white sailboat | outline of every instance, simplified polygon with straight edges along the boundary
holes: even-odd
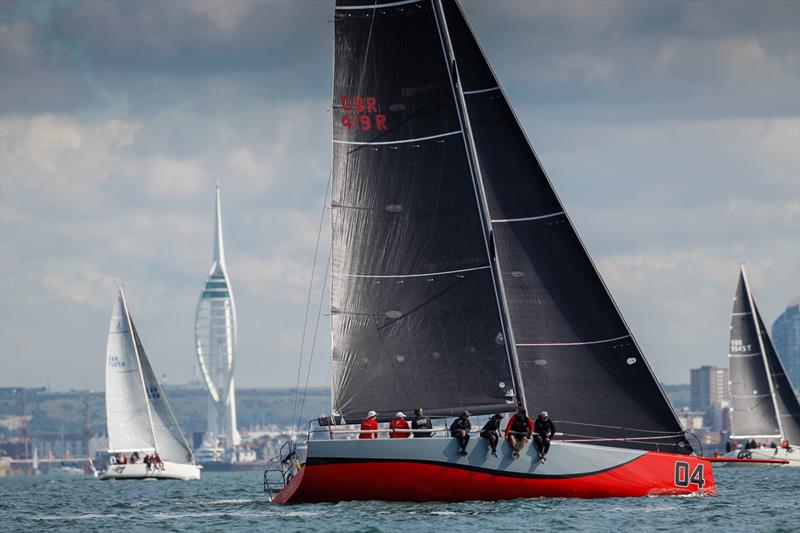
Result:
[[[120,287],[113,306],[108,333],[106,360],[106,399],[107,425],[109,440],[108,451],[113,462],[99,475],[100,479],[200,479],[201,466],[194,463],[191,450],[183,435],[146,355],[128,309],[124,294]],[[142,459],[148,455],[158,455],[161,461],[158,465],[146,465]],[[128,459],[138,453],[138,457],[133,463]],[[125,462],[119,461],[114,458],[126,458]]]

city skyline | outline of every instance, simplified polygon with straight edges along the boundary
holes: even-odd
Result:
[[[159,4],[77,2],[0,2],[0,272],[0,386],[49,384],[55,389],[101,389],[107,310],[117,281],[123,280],[156,370],[171,383],[188,383],[195,363],[193,319],[213,227],[206,197],[217,180],[225,188],[228,265],[235,276],[239,325],[236,377],[238,386],[291,386],[295,383],[310,270],[330,163],[332,6],[327,3],[176,2]],[[771,324],[800,289],[800,36],[798,3],[667,2],[492,2],[464,2],[464,8],[543,164],[659,381],[686,384],[690,369],[705,365],[725,366],[731,293],[739,262],[746,262],[765,322]],[[323,317],[310,384],[329,384],[327,317]],[[321,281],[329,238],[325,222],[316,279]]]

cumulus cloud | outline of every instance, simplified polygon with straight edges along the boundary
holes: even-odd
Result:
[[[142,337],[158,368],[177,382],[188,380],[193,367],[193,310],[211,261],[214,182],[221,181],[228,262],[237,300],[239,324],[238,382],[244,385],[280,385],[294,371],[323,197],[330,168],[331,8],[330,3],[222,1],[145,3],[73,1],[0,3],[0,383],[38,383],[49,377],[54,387],[102,386],[102,355],[114,283],[123,281]],[[795,2],[463,2],[465,12],[590,251],[659,377],[668,382],[687,381],[689,367],[707,363],[724,364],[728,316],[738,261],[745,261],[765,319],[771,320],[798,291],[800,224],[800,5]],[[319,295],[330,235],[325,221],[315,277],[314,303]],[[311,382],[327,383],[328,363],[320,356]],[[329,335],[321,335],[319,353],[327,351]]]

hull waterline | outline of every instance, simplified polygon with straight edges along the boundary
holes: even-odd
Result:
[[[711,464],[701,457],[567,443],[553,443],[546,463],[540,463],[537,450],[529,444],[519,459],[512,459],[510,447],[505,443],[498,450],[498,458],[491,457],[484,441],[471,443],[466,457],[459,456],[455,444],[451,439],[410,439],[399,443],[387,440],[310,442],[306,464],[273,499],[273,503],[303,503],[360,500],[407,501],[415,502],[438,501],[452,502],[478,500],[488,501],[521,498],[552,497],[595,498],[693,494],[716,494]]]
[[[117,464],[109,465],[104,471],[100,472],[98,476],[100,480],[108,480],[117,479],[121,480],[146,479],[198,480],[200,479],[202,466],[198,465],[167,462],[164,462],[163,469],[148,469],[146,465],[142,463],[130,464]]]
[[[722,455],[722,458],[732,458],[756,460],[751,462],[745,461],[728,463],[726,466],[737,467],[776,466],[774,464],[756,461],[774,460],[781,461],[788,461],[784,466],[800,467],[800,448],[793,448],[790,450],[779,448],[757,448],[749,450],[736,450]]]

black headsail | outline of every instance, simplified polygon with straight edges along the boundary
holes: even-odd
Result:
[[[750,290],[745,270],[742,265],[734,303],[731,325],[730,348],[729,354],[732,404],[732,431],[734,437],[751,438],[755,437],[787,439],[792,445],[800,445],[800,403],[794,393],[782,363],[773,345]]]
[[[335,12],[335,58],[333,91],[332,302],[332,350],[333,412],[349,421],[361,419],[370,408],[379,411],[385,419],[398,410],[407,412],[421,406],[430,414],[454,414],[466,408],[477,414],[505,410],[513,407],[514,383],[488,249],[488,242],[469,161],[464,134],[433,3],[429,0],[411,2],[356,0],[337,0]]]
[[[653,449],[682,443],[683,433],[676,416],[615,305],[542,168],[455,0],[442,0],[443,21],[453,47],[455,77],[490,222],[490,240],[502,281],[502,289],[526,400],[530,410],[548,409],[554,418],[568,421],[560,426],[567,434],[619,439],[632,436],[640,439],[634,446]],[[620,445],[620,442],[604,441],[598,443]]]
[[[782,361],[778,355],[756,306],[754,304],[758,326],[766,356],[770,378],[772,382],[775,407],[778,417],[782,435],[790,444],[800,446],[800,402],[794,392],[783,365]]]
[[[730,328],[729,367],[731,403],[731,429],[733,438],[779,438],[781,433],[772,397],[772,390],[759,332],[756,326],[754,305],[751,297],[744,268],[742,266],[734,299]]]

